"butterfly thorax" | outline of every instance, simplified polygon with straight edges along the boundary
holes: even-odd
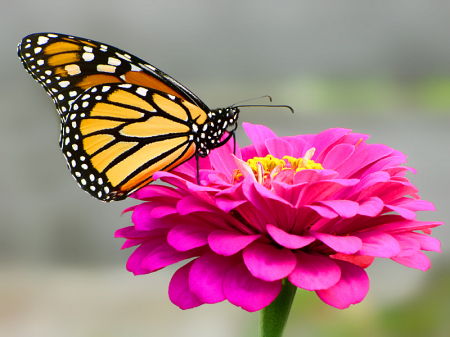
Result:
[[[194,140],[197,146],[198,153],[201,157],[205,157],[209,154],[210,150],[214,149],[223,145],[228,141],[236,129],[237,127],[237,121],[239,113],[239,108],[235,107],[228,107],[226,108],[214,109],[209,112],[207,121],[203,124],[199,125],[194,123],[192,128],[196,136]],[[228,128],[228,134],[224,139],[223,137],[226,133]]]

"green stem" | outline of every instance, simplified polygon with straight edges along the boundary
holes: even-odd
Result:
[[[261,310],[260,323],[260,337],[281,337],[287,322],[292,304],[297,288],[297,287],[284,278],[282,289],[277,298],[267,307]]]

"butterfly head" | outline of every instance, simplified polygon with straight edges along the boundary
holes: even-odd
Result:
[[[198,125],[198,129],[196,140],[198,151],[201,157],[206,157],[211,150],[221,146],[225,143],[222,138],[227,131],[229,135],[233,134],[237,127],[237,121],[240,110],[236,107],[229,107],[225,108],[211,110],[208,114],[208,118],[204,124]],[[228,135],[226,139],[227,140],[229,139]]]

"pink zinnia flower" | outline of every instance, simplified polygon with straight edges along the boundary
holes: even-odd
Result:
[[[406,155],[381,144],[366,144],[367,136],[339,128],[329,129],[318,134],[289,137],[278,137],[267,127],[244,123],[244,128],[254,145],[237,150],[234,157],[232,142],[213,151],[209,157],[201,160],[200,187],[196,182],[196,167],[194,159],[171,172],[157,172],[154,177],[170,186],[149,185],[136,192],[133,197],[146,202],[125,210],[132,211],[133,226],[117,230],[116,237],[126,238],[123,248],[139,246],[128,260],[127,269],[137,275],[149,273],[186,259],[193,259],[175,272],[169,286],[169,296],[172,302],[184,310],[206,303],[215,303],[225,300],[248,311],[257,311],[269,305],[279,293],[285,278],[297,287],[316,292],[320,299],[331,306],[342,309],[362,301],[369,289],[369,279],[364,269],[370,265],[375,257],[389,258],[403,265],[425,271],[430,267],[430,261],[422,250],[440,252],[440,241],[430,236],[431,229],[443,223],[416,220],[416,211],[435,210],[430,202],[419,199],[416,188],[404,175],[414,169],[399,165],[406,162]]]

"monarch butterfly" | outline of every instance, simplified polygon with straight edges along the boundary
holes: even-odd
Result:
[[[60,145],[70,170],[80,187],[94,197],[106,202],[123,199],[152,181],[153,174],[160,170],[169,171],[195,156],[197,160],[208,155],[211,150],[225,144],[234,134],[240,109],[243,105],[211,110],[191,91],[160,70],[139,58],[112,46],[91,40],[67,35],[51,33],[37,33],[25,37],[18,46],[18,55],[28,73],[41,84],[52,98],[61,117]]]

